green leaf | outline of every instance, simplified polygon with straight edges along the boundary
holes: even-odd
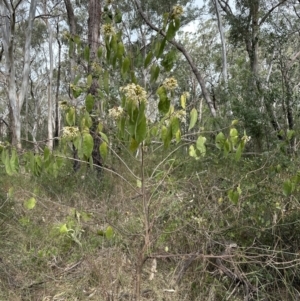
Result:
[[[4,153],[3,158],[4,158],[4,162],[3,162],[5,166],[6,172],[9,176],[12,176],[13,175],[13,171],[10,164],[10,159],[8,150],[5,150],[1,153]]]
[[[43,161],[42,163],[42,159],[40,155],[36,155],[35,158],[35,165],[39,167],[42,167]]]
[[[107,143],[108,145],[109,141],[108,138],[106,134],[100,131],[99,132],[99,133],[101,137],[101,139]]]
[[[86,97],[85,101],[85,105],[87,112],[89,112],[90,113],[94,107],[94,97],[93,95],[89,93]]]
[[[158,132],[158,127],[157,126],[153,126],[150,130],[150,133],[151,137],[156,137]]]
[[[10,187],[7,194],[8,198],[12,199],[11,198],[13,197],[14,193],[14,188],[12,187]]]
[[[154,64],[151,66],[150,73],[150,82],[152,83],[156,81],[159,75],[160,69],[158,65]]]
[[[82,145],[82,149],[83,153],[86,158],[90,158],[90,157],[92,153],[94,144],[93,137],[88,133],[84,133],[83,136]]]
[[[110,47],[116,54],[118,46],[117,39],[115,35],[114,34],[111,38],[110,43]]]
[[[187,101],[186,96],[184,93],[182,96],[181,94],[180,101],[181,106],[184,110],[186,107],[186,99]]]
[[[50,153],[51,155],[50,149],[46,146],[44,149],[44,161],[48,161],[50,158]]]
[[[104,87],[103,85],[104,90],[108,95],[109,91],[109,74],[107,70],[105,70],[103,77],[103,83]]]
[[[195,148],[194,145],[190,145],[189,150],[189,155],[197,160],[199,159],[199,156],[198,156]]]
[[[28,153],[29,159],[28,158],[29,164],[29,168],[32,173],[34,173],[35,165],[35,157],[33,153],[31,152]]]
[[[36,199],[33,197],[31,197],[31,198],[24,202],[24,207],[29,210],[32,210],[36,205]]]
[[[122,74],[124,74],[124,75],[129,71],[130,65],[130,59],[127,57],[125,57],[124,61],[123,59],[122,70]]]
[[[288,128],[287,133],[287,138],[289,142],[294,136],[295,134],[295,131],[293,130],[289,130]]]
[[[172,50],[170,51],[166,54],[161,62],[161,64],[165,69],[167,72],[171,71],[172,67],[173,67],[174,63],[176,60],[176,54],[177,54],[175,50]]]
[[[176,117],[172,117],[171,120],[172,134],[174,137],[180,128],[180,123],[178,118]]]
[[[167,96],[167,92],[164,86],[160,86],[157,90],[157,92],[156,92],[159,97],[159,103],[158,107],[160,112],[165,113],[165,114],[169,112],[170,104],[170,100],[168,100]]]
[[[240,160],[243,148],[242,145],[242,141],[240,144],[239,142],[238,148],[237,148],[235,157],[236,161],[239,161]]]
[[[174,24],[172,20],[169,24],[168,29],[166,34],[166,38],[169,40],[172,40],[174,37],[176,33],[176,31],[175,22]]]
[[[75,78],[73,84],[75,86],[76,86],[81,78],[81,76],[79,73]]]
[[[106,229],[105,233],[106,239],[111,240],[113,238],[114,234],[113,228],[110,226],[109,225]]]
[[[102,56],[103,48],[101,47],[99,47],[97,53],[98,58],[100,59]]]
[[[91,115],[87,112],[84,113],[84,118],[85,122],[83,127],[82,128],[88,127],[86,128],[91,128],[92,124],[93,126],[93,121]]]
[[[89,89],[91,87],[93,80],[92,76],[90,73],[87,78],[87,88]]]
[[[197,148],[200,152],[202,156],[205,156],[206,152],[206,145],[205,147],[206,138],[202,136],[199,136],[197,140],[196,145]]]
[[[141,143],[145,138],[147,133],[147,123],[145,114],[142,111],[141,115],[143,116],[139,117],[138,118],[138,122],[136,126],[135,133],[135,139],[137,143]]]
[[[231,145],[228,140],[227,138],[224,143],[223,149],[224,151],[224,156],[227,156],[228,154],[231,150]]]
[[[131,70],[130,73],[131,82],[137,84],[137,80],[134,70]]]
[[[283,187],[283,192],[285,196],[290,196],[294,190],[294,184],[289,180],[288,180],[284,182]]]
[[[170,125],[169,128],[166,128],[164,125],[161,130],[161,135],[164,145],[165,149],[168,148],[172,139],[172,129]]]
[[[116,24],[123,22],[122,21],[122,14],[120,10],[118,9],[117,8],[115,14],[114,19]]]
[[[64,224],[60,226],[59,229],[59,233],[62,234],[67,234],[68,233],[68,229],[67,224]]]
[[[101,156],[104,160],[107,158],[108,150],[107,144],[105,141],[101,143],[99,149]]]
[[[169,15],[171,14],[168,13],[164,13],[163,16],[163,29],[165,30],[166,27],[169,19]]]
[[[160,113],[167,114],[169,112],[171,101],[169,98],[160,98],[160,100],[158,104],[158,108]]]
[[[137,187],[140,188],[142,187],[142,183],[141,180],[137,179]]]
[[[122,60],[123,55],[125,51],[124,46],[122,42],[119,42],[117,48],[117,56],[119,60]]]
[[[133,152],[137,150],[139,146],[139,143],[133,138],[131,138],[130,143],[129,150]]]
[[[149,66],[151,62],[153,57],[153,53],[151,52],[149,52],[144,62],[144,67],[145,69]]]
[[[83,52],[84,56],[84,58],[88,63],[90,59],[90,50],[88,44],[84,49],[84,54]]]
[[[236,145],[238,141],[238,132],[235,128],[231,128],[230,131],[230,140],[233,146],[237,146]]]
[[[75,109],[74,107],[70,107],[66,115],[66,120],[69,126],[71,126],[75,125]]]
[[[106,43],[106,59],[108,63],[109,63],[111,55],[111,52],[109,40],[107,38],[105,39]]]
[[[80,87],[72,86],[71,87],[72,93],[74,97],[74,98],[78,98],[81,94],[82,93],[82,89]]]
[[[10,157],[10,163],[11,169],[13,173],[17,173],[19,169],[19,161],[17,152],[14,148],[12,151],[11,159]]]
[[[160,40],[156,40],[156,41],[153,48],[154,53],[156,57],[157,57],[159,50],[161,46],[161,41]]]
[[[223,133],[221,132],[216,136],[216,140],[215,138],[217,148],[221,150],[222,149],[223,149],[226,139]]]
[[[237,205],[239,198],[239,192],[235,190],[232,189],[228,191],[228,196],[230,200],[233,204]]]
[[[181,132],[179,128],[178,130],[175,134],[176,141],[178,144],[181,140]]]
[[[172,21],[175,22],[174,26],[176,31],[178,31],[180,27],[180,19],[178,18],[176,18]]]
[[[158,52],[157,50],[156,57],[159,58],[160,58],[164,50],[166,43],[167,39],[165,37],[159,45]]]
[[[194,108],[193,108],[190,113],[190,122],[189,129],[187,130],[191,130],[195,125],[197,121],[198,115],[198,113],[196,109]]]

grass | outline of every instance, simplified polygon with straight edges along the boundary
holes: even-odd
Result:
[[[149,202],[152,244],[150,249],[146,251],[148,257],[143,266],[141,278],[141,300],[243,300],[245,293],[243,285],[238,286],[225,274],[220,272],[220,267],[225,266],[231,271],[241,271],[245,276],[247,281],[259,289],[255,300],[263,300],[266,296],[271,300],[295,300],[299,282],[297,274],[299,245],[297,232],[298,226],[298,189],[289,198],[282,195],[282,182],[296,173],[295,162],[287,163],[281,172],[274,171],[274,166],[278,167],[279,159],[275,156],[263,162],[259,158],[244,160],[237,164],[218,156],[205,158],[199,161],[179,163],[175,155],[175,161],[171,158],[163,163],[152,176],[150,160],[146,168],[147,173],[146,189]],[[2,173],[0,177],[0,300],[133,300],[138,259],[143,243],[143,210],[141,197],[125,182],[113,174],[104,172],[101,177],[90,171],[82,170],[75,174],[66,166],[55,180],[45,173],[37,178],[24,173],[10,177]],[[239,245],[232,262],[222,257],[221,264],[217,258],[223,255],[229,242]],[[239,183],[242,193],[237,204],[232,204],[227,195],[228,190],[234,189]],[[37,200],[36,206],[29,211],[23,203],[33,197]],[[127,169],[118,166],[118,173],[126,175]],[[289,210],[283,211],[285,204],[289,204]],[[273,221],[275,211],[277,215],[277,222]],[[136,184],[130,179],[130,185]],[[149,280],[152,273],[153,280]]]

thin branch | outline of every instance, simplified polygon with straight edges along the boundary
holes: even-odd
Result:
[[[274,10],[281,5],[287,1],[288,0],[283,0],[281,1],[276,5],[269,10],[262,18],[258,25],[260,27],[266,20],[272,12]]]
[[[213,117],[217,117],[217,113],[208,91],[205,85],[205,81],[204,79],[197,68],[192,58],[183,45],[179,43],[174,40],[169,40],[167,41],[178,49],[184,56],[188,62],[194,74],[195,75],[200,86],[204,97],[208,106]],[[162,30],[157,27],[151,22],[143,11],[141,6],[139,0],[133,0],[136,6],[139,13],[143,19],[150,28],[158,33],[163,37],[166,38],[166,33]]]

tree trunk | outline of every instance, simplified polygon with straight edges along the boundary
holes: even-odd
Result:
[[[93,79],[92,84],[88,92],[93,95],[95,99],[95,107],[98,105],[97,100],[98,90],[99,86],[98,81],[98,76],[94,74],[92,66],[98,63],[97,52],[98,48],[100,45],[100,35],[101,13],[101,5],[99,0],[90,0],[88,8],[89,15],[88,22],[88,43],[90,51],[90,59],[88,63],[88,70],[89,74],[91,74]],[[93,136],[94,144],[92,155],[93,163],[98,166],[102,166],[102,160],[101,155],[99,149],[101,142],[101,138],[97,132],[97,128],[98,122],[97,120],[93,118],[93,124],[91,128],[91,135]]]
[[[74,12],[71,1],[69,0],[64,0],[67,12],[69,29],[70,29],[71,39],[73,39],[76,35],[77,34],[76,23]],[[73,51],[69,53],[70,61],[70,71],[69,69],[70,75],[70,82],[73,82],[75,78],[75,68],[76,64],[75,59],[76,55],[75,51],[75,47],[73,47]],[[71,92],[69,92],[69,95],[72,100],[73,100],[73,96]]]
[[[219,30],[222,48],[222,71],[225,88],[227,88],[228,80],[227,63],[226,44],[226,39],[224,33],[222,22],[222,18],[219,9],[219,5],[217,0],[213,0],[213,1],[215,8],[218,24],[218,28]]]
[[[57,22],[57,33],[58,53],[58,61],[57,80],[56,88],[55,103],[55,119],[54,136],[55,140],[54,141],[54,145],[57,146],[58,146],[58,140],[60,127],[59,118],[59,90],[60,86],[61,66],[61,43],[59,39],[59,25]]]
[[[49,66],[48,89],[48,120],[47,124],[48,128],[48,139],[47,144],[50,151],[54,150],[53,149],[53,98],[52,94],[53,78],[53,30],[51,25],[48,19],[46,17],[45,21],[47,26],[49,37]],[[46,16],[48,14],[47,9],[47,0],[46,0],[44,4],[44,12]]]
[[[19,149],[21,149],[21,111],[27,92],[30,68],[30,51],[32,31],[36,8],[37,0],[32,0],[30,3],[29,12],[24,51],[24,58],[21,87],[17,90],[16,79],[16,73],[14,56],[15,40],[16,10],[20,1],[15,7],[12,2],[9,3],[5,0],[1,4],[1,15],[7,16],[9,17],[4,18],[4,23],[1,27],[3,39],[4,54],[6,59],[6,73],[9,104],[11,124],[10,124],[12,136],[11,139],[11,143]]]

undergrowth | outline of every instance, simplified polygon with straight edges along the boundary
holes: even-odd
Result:
[[[299,218],[298,189],[289,195],[283,194],[283,183],[297,172],[297,157],[283,163],[278,154],[243,158],[238,164],[229,158],[217,156],[194,161],[180,162],[174,153],[173,159],[165,162],[155,174],[147,179],[147,190],[150,195],[150,219],[153,224],[150,248],[147,252],[147,258],[143,265],[141,289],[141,299],[146,300],[242,300],[247,296],[251,300],[297,300],[300,288],[300,279],[297,272],[299,264]],[[0,210],[0,300],[131,300],[136,274],[138,250],[141,244],[143,224],[141,198],[122,180],[115,174],[104,171],[100,174],[84,168],[76,173],[68,167],[55,179],[46,174],[36,177],[25,173],[12,176],[1,173]],[[237,191],[237,186],[240,190],[238,201],[229,195],[229,191]],[[26,201],[33,198],[37,201],[34,207],[28,208]],[[127,174],[119,166],[118,174]]]

